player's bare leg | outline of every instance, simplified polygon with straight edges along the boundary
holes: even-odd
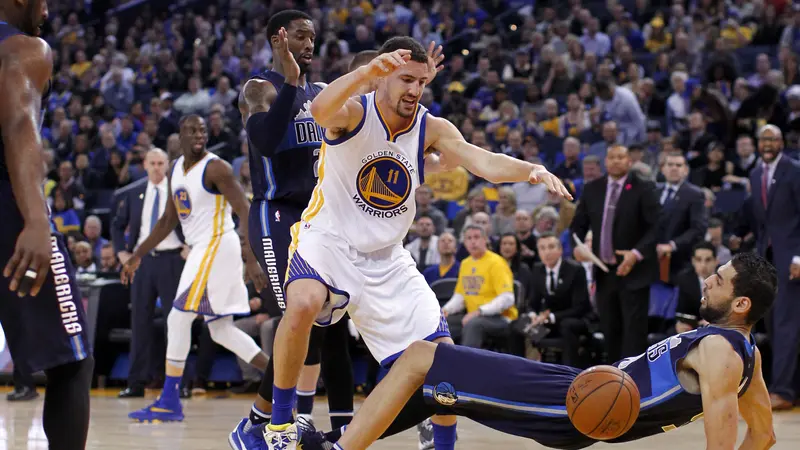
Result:
[[[337,444],[343,450],[355,450],[366,449],[382,435],[393,421],[415,391],[421,387],[427,374],[433,363],[437,344],[424,341],[418,341],[411,344],[393,366],[389,372],[365,401]],[[437,416],[444,419],[443,421],[451,420],[451,425],[455,423],[455,416]]]
[[[278,327],[273,350],[274,366],[273,402],[271,420],[265,431],[265,439],[269,449],[282,449],[291,450],[295,448],[298,436],[296,426],[292,424],[292,413],[297,382],[307,354],[311,329],[328,296],[328,288],[316,279],[302,278],[292,282],[286,289],[287,307],[284,315]]]

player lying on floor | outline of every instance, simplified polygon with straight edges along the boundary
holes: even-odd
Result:
[[[712,325],[670,337],[650,347],[644,354],[613,364],[631,376],[638,386],[641,396],[639,419],[627,433],[609,442],[626,442],[668,431],[704,417],[707,449],[733,449],[737,439],[737,423],[739,411],[749,427],[740,449],[768,449],[775,443],[769,397],[761,370],[761,357],[751,334],[752,327],[770,308],[776,293],[776,271],[766,260],[753,253],[741,253],[705,280],[700,315]],[[431,342],[415,342],[405,352],[365,402],[333,448],[343,450],[364,450],[382,435],[415,392],[422,388],[430,413],[461,415],[503,432],[533,439],[545,446],[562,449],[580,449],[598,442],[577,431],[568,418],[565,403],[568,387],[581,370],[565,366],[542,363],[487,351]],[[305,450],[322,449],[320,433],[312,434],[308,428],[301,438]],[[329,441],[336,439],[338,432],[325,435]]]

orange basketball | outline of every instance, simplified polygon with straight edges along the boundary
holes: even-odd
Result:
[[[566,400],[566,406],[569,418],[577,430],[593,439],[608,440],[619,437],[630,429],[638,417],[640,408],[640,396],[638,388],[630,376],[621,370],[612,366],[603,365],[590,368],[579,374],[570,385]]]

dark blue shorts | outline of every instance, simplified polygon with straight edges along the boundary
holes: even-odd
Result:
[[[542,363],[513,356],[460,346],[438,344],[433,364],[426,377],[423,388],[426,402],[435,406],[437,413],[464,416],[502,432],[532,439],[545,446],[568,450],[585,448],[597,442],[576,430],[567,416],[565,402],[569,385],[582,370],[566,366]]]
[[[249,216],[249,237],[251,247],[262,268],[268,277],[278,306],[281,310],[285,310],[285,301],[284,284],[288,261],[288,252],[291,242],[291,226],[300,221],[304,208],[287,202],[261,200],[263,201],[255,201],[251,204]]]
[[[0,321],[14,364],[24,372],[35,372],[82,360],[92,353],[87,337],[87,329],[82,298],[65,240],[59,233],[54,232],[51,241],[52,251],[51,270],[38,296],[20,298],[16,293],[9,290],[10,279],[0,275]],[[0,202],[3,217],[0,221],[0,264],[3,268],[13,255],[17,237],[22,229],[22,220],[11,196],[2,192]]]

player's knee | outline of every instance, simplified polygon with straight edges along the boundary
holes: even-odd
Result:
[[[317,282],[314,288],[306,289],[293,289],[289,292],[286,312],[282,320],[290,322],[293,327],[300,323],[309,324],[315,319],[321,310],[327,297],[327,290],[321,283]],[[299,282],[294,282],[290,286],[294,287]]]
[[[405,350],[397,362],[397,365],[401,367],[411,379],[421,384],[432,365],[437,345],[437,344],[425,341],[415,341]]]

